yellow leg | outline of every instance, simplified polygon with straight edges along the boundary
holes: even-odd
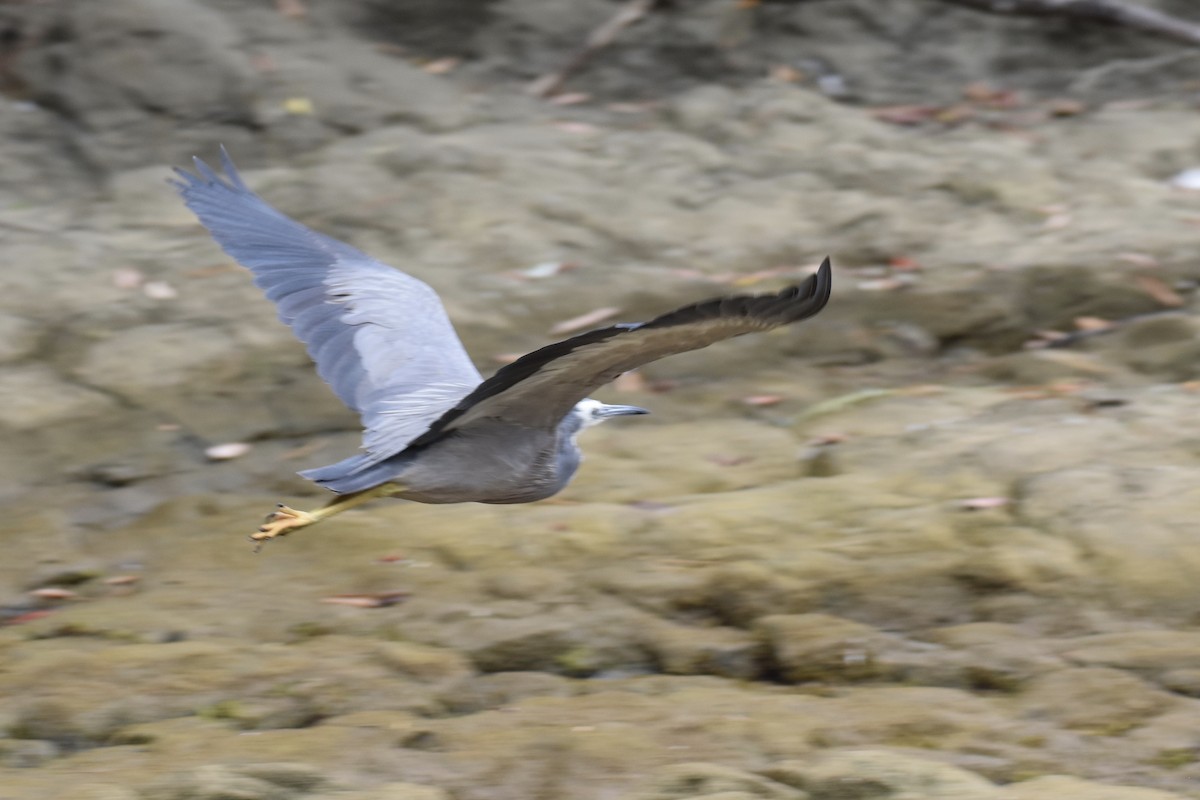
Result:
[[[393,483],[388,483],[362,491],[338,495],[332,499],[323,507],[310,511],[299,511],[282,504],[278,505],[277,510],[270,514],[256,533],[251,534],[250,538],[258,544],[256,553],[265,541],[289,534],[294,530],[315,524],[326,518],[374,499],[390,495],[402,491],[402,487]]]

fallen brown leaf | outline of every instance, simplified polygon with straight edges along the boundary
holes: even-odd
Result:
[[[962,96],[966,99],[975,102],[983,102],[989,100],[996,90],[993,86],[985,82],[972,82],[964,87],[962,91]]]
[[[591,100],[591,95],[580,92],[573,92],[556,95],[547,100],[551,105],[562,106],[578,105],[587,102]]]
[[[1081,316],[1075,318],[1073,321],[1077,329],[1083,331],[1095,331],[1106,330],[1113,327],[1113,323],[1109,320],[1103,318],[1092,316]]]
[[[394,592],[365,594],[340,594],[322,598],[322,602],[330,604],[336,604],[362,608],[377,608],[389,606],[401,602],[409,596],[408,592],[398,591]]]
[[[768,407],[776,405],[783,401],[784,397],[780,395],[770,394],[764,394],[760,395],[753,395],[744,397],[740,400],[745,405],[753,407]]]
[[[597,126],[584,122],[565,120],[561,120],[551,123],[554,127],[567,133],[578,135],[592,134],[599,130]]]
[[[643,374],[636,370],[632,370],[619,375],[612,383],[614,389],[619,392],[644,392],[648,389],[646,380]]]
[[[887,265],[893,270],[902,271],[919,271],[923,269],[923,266],[913,258],[901,256],[890,258]]]
[[[569,319],[561,321],[552,326],[549,332],[554,335],[564,334],[592,327],[620,313],[620,309],[615,307],[601,307]]]
[[[27,594],[40,599],[53,600],[64,600],[77,598],[78,594],[74,591],[58,587],[45,587],[32,590]]]
[[[939,109],[931,118],[944,125],[957,125],[967,121],[975,117],[977,112],[975,108],[964,103],[960,103]]]
[[[804,447],[827,447],[831,445],[839,445],[846,440],[846,433],[823,433],[817,435],[804,443]]]
[[[140,287],[145,279],[144,274],[137,269],[125,267],[115,270],[112,276],[113,284],[116,288],[125,289],[135,289]]]
[[[806,446],[813,447],[821,447],[839,444],[847,440],[847,435],[840,433],[829,433],[819,435],[808,441]]]
[[[741,455],[717,454],[708,454],[705,459],[716,465],[724,467],[732,467],[751,462],[755,459],[751,456]]]
[[[1089,388],[1093,384],[1086,380],[1077,380],[1066,379],[1049,382],[1046,386],[1046,390],[1057,396],[1066,396],[1075,395]]]
[[[917,125],[927,122],[941,111],[941,107],[930,105],[897,105],[876,108],[871,111],[871,115],[878,120],[892,124],[908,126]]]
[[[1163,280],[1157,276],[1145,274],[1134,275],[1135,282],[1141,290],[1163,306],[1172,307],[1180,307],[1185,304],[1185,300]]]
[[[1022,104],[1024,98],[1020,92],[1016,90],[1004,90],[999,92],[989,101],[988,105],[994,108],[1003,109],[1011,109],[1016,108]],[[1038,119],[1035,115],[1032,119]]]
[[[1010,500],[1006,497],[994,496],[996,497],[978,497],[961,500],[959,506],[965,510],[983,510],[1000,508],[1009,504]]]
[[[1038,349],[1047,347],[1051,344],[1068,338],[1069,334],[1060,331],[1048,329],[1041,329],[1033,331],[1034,338],[1024,343],[1024,349]]]
[[[422,70],[428,73],[437,75],[449,73],[460,65],[461,59],[454,57],[444,57],[427,62],[422,66]]]
[[[788,64],[778,64],[771,67],[768,71],[768,77],[773,80],[786,83],[797,83],[804,79],[804,73]]]
[[[1085,104],[1078,100],[1067,98],[1058,98],[1048,101],[1047,108],[1052,116],[1061,117],[1075,116],[1083,113],[1086,109]]]
[[[1021,101],[1020,94],[1014,90],[995,87],[985,82],[974,82],[964,87],[963,94],[964,98],[971,102],[1001,109],[1013,108],[1019,105]]]

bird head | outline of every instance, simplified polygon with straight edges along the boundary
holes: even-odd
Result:
[[[587,397],[574,406],[574,414],[580,419],[580,428],[589,427],[610,418],[627,415],[638,415],[651,413],[647,410],[638,406],[607,404]]]

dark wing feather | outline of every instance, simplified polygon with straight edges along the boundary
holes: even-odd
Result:
[[[554,428],[576,403],[623,372],[666,356],[703,348],[718,341],[753,332],[768,330],[810,317],[824,308],[831,294],[831,268],[827,258],[813,276],[776,294],[719,298],[683,307],[642,324],[620,325],[592,331],[539,349],[500,369],[433,424],[430,430],[412,442],[413,447],[429,443],[441,435],[482,418],[499,419],[518,425],[541,428]]]
[[[320,375],[346,405],[360,413],[366,426],[364,467],[399,452],[480,383],[481,377],[463,348],[436,293],[425,283],[372,259],[355,248],[307,228],[271,207],[245,185],[223,147],[220,155],[225,178],[196,158],[197,175],[177,169],[180,180],[172,181],[187,204],[225,252],[251,271],[255,283],[276,306],[280,317],[306,345]]]

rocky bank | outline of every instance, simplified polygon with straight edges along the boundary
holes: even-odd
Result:
[[[0,798],[120,800],[780,799],[1157,800],[1200,797],[1200,601],[1197,286],[1200,279],[1200,195],[1171,181],[1200,162],[1200,55],[1128,32],[983,17],[926,0],[898,2],[885,18],[870,2],[682,4],[633,29],[570,84],[569,104],[530,98],[524,83],[561,62],[615,7],[607,2],[376,3],[119,0],[1,5],[0,248],[6,257],[0,302]],[[654,364],[601,395],[656,412],[587,433],[585,468],[559,498],[519,507],[374,504],[252,554],[244,537],[277,499],[304,506],[322,498],[294,472],[353,453],[359,432],[243,271],[225,258],[165,185],[169,167],[222,142],[272,204],[433,284],[482,370],[552,340],[554,324],[603,307],[631,321],[710,295],[778,288],[832,255],[835,298],[816,320]]]

